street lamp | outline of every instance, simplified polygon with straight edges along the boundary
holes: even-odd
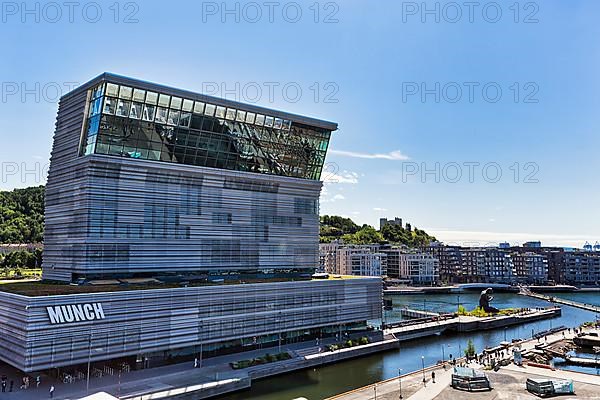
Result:
[[[375,382],[374,387],[374,400],[377,400],[377,388],[376,390],[377,385]]]
[[[88,337],[88,355],[87,370],[86,389],[86,393],[89,393],[90,373],[91,366],[92,344],[92,334],[91,332],[87,335]],[[93,349],[95,353],[101,352],[103,348],[95,348],[97,349]]]
[[[92,342],[92,333],[90,332],[88,336],[88,355],[87,372],[86,389],[86,393],[90,394],[89,393],[89,388],[90,374],[91,356],[92,348],[91,350]]]
[[[598,356],[600,353],[600,347],[598,346],[594,346],[593,349],[595,353],[595,357],[596,369],[597,376],[599,374],[598,357]]]
[[[422,364],[423,383],[424,386],[426,386],[425,368],[424,361],[424,356],[421,356]]]
[[[281,311],[279,311],[278,318],[278,352],[281,353]]]
[[[399,376],[399,399],[401,400],[403,399],[402,390],[402,386],[401,382],[402,376],[402,369],[400,369],[398,370]]]

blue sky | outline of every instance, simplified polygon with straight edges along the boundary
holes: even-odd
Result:
[[[520,2],[517,16],[513,1],[479,2],[471,17],[466,5],[457,10],[450,1],[426,2],[429,11],[439,7],[439,15],[424,13],[420,2],[355,1],[311,2],[276,2],[271,10],[261,2],[226,2],[227,13],[220,2],[120,2],[80,3],[72,9],[35,6],[35,2],[16,3],[17,10],[3,3],[0,27],[2,91],[0,113],[0,132],[2,136],[0,188],[7,189],[43,183],[57,108],[56,94],[76,82],[81,83],[107,71],[339,122],[340,130],[332,135],[321,213],[346,215],[361,223],[377,225],[379,216],[398,216],[434,233],[445,242],[478,243],[540,239],[546,244],[581,246],[584,242],[600,240],[599,186],[596,178],[599,167],[600,51],[599,2],[591,0]]]

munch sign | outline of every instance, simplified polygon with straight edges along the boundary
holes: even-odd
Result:
[[[90,321],[104,319],[105,317],[102,305],[101,303],[89,303],[87,304],[65,305],[46,307],[51,324],[59,324],[84,321]]]

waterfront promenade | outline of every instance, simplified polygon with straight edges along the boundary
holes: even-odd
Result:
[[[131,400],[170,399],[202,399],[249,388],[253,380],[277,375],[301,369],[309,368],[398,348],[399,341],[392,336],[383,338],[380,333],[372,335],[373,341],[369,344],[332,351],[324,351],[326,345],[337,343],[334,338],[324,339],[317,345],[313,342],[296,343],[282,346],[282,351],[290,353],[292,359],[259,365],[238,370],[232,370],[230,363],[277,353],[277,347],[250,351],[204,359],[201,368],[193,368],[193,362],[183,363],[135,371],[120,376],[107,376],[91,379],[89,392],[85,380],[69,384],[61,383],[44,376],[39,388],[32,387],[26,391],[19,388],[20,376],[14,369],[5,365],[0,365],[0,373],[5,374],[16,383],[13,392],[2,393],[2,399],[11,400],[35,400],[47,398],[50,386],[54,385],[56,389],[53,399],[62,400],[75,400],[97,392],[105,392],[121,399]]]
[[[432,366],[398,377],[390,379],[331,397],[326,400],[398,400],[402,392],[402,399],[421,400],[435,399],[439,400],[484,399],[538,399],[525,390],[525,382],[528,377],[548,377],[558,379],[572,379],[575,383],[575,390],[578,398],[589,399],[600,399],[600,377],[594,375],[562,370],[551,370],[530,365],[518,366],[512,365],[501,367],[499,371],[485,371],[491,383],[493,390],[489,392],[470,393],[453,389],[449,386],[452,370],[449,365],[446,370],[440,365]],[[551,344],[574,336],[573,331],[564,330],[547,336],[544,342]],[[530,351],[538,344],[538,340],[529,340],[520,343],[523,352]],[[482,365],[476,362],[470,362],[468,366],[477,369],[483,369]],[[509,347],[504,358],[510,359],[513,350]],[[433,370],[436,376],[434,384],[431,374]],[[464,363],[464,358],[458,363]]]

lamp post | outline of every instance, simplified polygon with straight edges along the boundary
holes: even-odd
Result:
[[[598,346],[594,346],[593,349],[595,353],[595,356],[596,370],[597,376],[599,373],[598,356],[600,353],[600,347]]]
[[[88,355],[87,370],[86,389],[86,393],[90,394],[89,393],[90,371],[91,361],[91,357],[92,347],[91,349],[92,343],[92,333],[90,332],[88,336]]]
[[[279,311],[278,320],[278,328],[279,332],[278,333],[278,352],[281,353],[281,311]]]
[[[198,367],[201,368],[202,368],[203,350],[203,343],[204,339],[202,336],[203,332],[203,325],[204,321],[200,321],[200,335],[199,333],[200,341],[200,346],[199,363]],[[243,342],[242,345],[243,347]]]
[[[424,361],[424,356],[421,356],[422,364],[423,383],[424,386],[426,386],[425,368]]]
[[[375,382],[374,387],[374,400],[377,400],[377,388],[376,390],[377,385]]]
[[[401,382],[402,376],[402,369],[399,369],[398,374],[399,372],[399,399],[401,400],[403,399],[402,390],[402,386]]]
[[[441,345],[442,353],[442,365],[445,361],[445,355],[444,344]]]

